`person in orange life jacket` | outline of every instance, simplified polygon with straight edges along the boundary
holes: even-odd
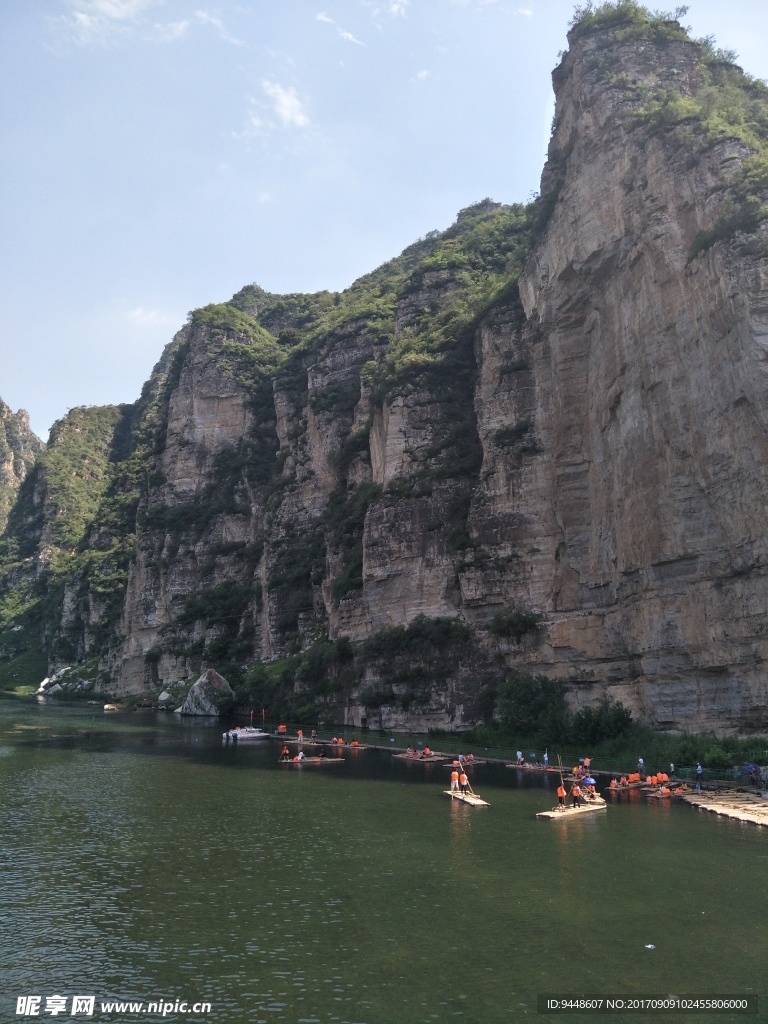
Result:
[[[561,782],[557,789],[558,804],[563,809],[565,805],[566,791],[564,786]]]
[[[290,760],[290,752],[288,747],[285,745],[281,753],[282,760]]]
[[[454,769],[451,773],[451,791],[459,792],[459,773],[457,769]]]
[[[467,794],[469,786],[469,781],[467,776],[465,772],[462,772],[459,777],[459,783],[462,794]]]
[[[571,790],[571,794],[573,799],[573,806],[578,806],[581,802],[581,789],[578,783],[574,783]]]

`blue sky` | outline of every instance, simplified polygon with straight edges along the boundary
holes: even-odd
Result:
[[[6,0],[0,12],[0,396],[12,409],[25,408],[39,437],[72,406],[134,401],[166,344],[194,307],[225,300],[250,281],[274,292],[341,290],[431,230],[448,228],[460,209],[487,196],[502,202],[525,202],[537,190],[553,112],[550,74],[564,48],[572,0],[134,0]],[[682,22],[737,53],[745,71],[768,78],[768,5],[762,0],[692,0]]]

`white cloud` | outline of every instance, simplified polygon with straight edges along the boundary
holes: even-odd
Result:
[[[370,9],[371,16],[376,22],[383,13],[395,17],[405,15],[406,10],[409,5],[410,0],[390,0],[386,3],[374,2],[374,0],[362,0],[362,5]]]
[[[523,16],[532,17],[534,12],[528,9],[522,8],[515,12]]]
[[[138,327],[145,328],[152,328],[166,326],[170,324],[174,324],[178,322],[178,315],[174,315],[153,309],[145,309],[141,305],[127,312],[127,318],[129,322]]]
[[[429,78],[431,74],[428,70],[424,69],[418,72],[416,76],[417,80],[421,81],[425,80]]]
[[[330,24],[334,24],[333,19],[328,16],[323,12],[319,12],[316,16],[316,20],[326,23]]]
[[[150,8],[157,5],[160,0],[66,0],[65,4],[69,13],[59,19],[78,42],[83,44],[107,42],[114,36],[125,32],[139,21],[142,14]]]
[[[358,39],[350,32],[339,29],[338,32],[341,38],[348,42],[361,46],[365,46],[365,43]]]
[[[172,41],[181,37],[186,33],[190,25],[190,21],[184,20],[184,21],[161,24],[154,24],[155,38],[164,41]]]
[[[198,20],[204,24],[212,26],[216,31],[222,40],[232,45],[239,46],[245,45],[243,41],[232,35],[226,28],[223,23],[219,18],[204,11],[196,11],[195,15]]]
[[[262,89],[273,102],[273,110],[284,126],[304,128],[308,126],[310,121],[298,96],[295,89],[291,87],[285,87],[269,80],[262,81]]]

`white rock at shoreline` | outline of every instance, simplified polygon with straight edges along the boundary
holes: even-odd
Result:
[[[234,697],[234,692],[226,679],[212,669],[208,669],[198,679],[189,690],[183,704],[173,713],[201,716],[218,717],[222,706]]]

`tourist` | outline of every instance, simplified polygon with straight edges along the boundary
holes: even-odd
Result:
[[[561,782],[557,789],[558,805],[559,809],[565,810],[565,805],[566,791],[564,786],[562,782]]]
[[[517,763],[518,765],[522,765],[524,763],[523,759],[523,755],[521,750],[517,750],[516,755],[517,759]]]
[[[571,791],[571,795],[573,799],[573,806],[575,807],[580,805],[581,801],[581,788],[577,782],[573,784]]]
[[[703,769],[701,763],[697,761],[696,772],[697,783],[701,784],[703,773]]]
[[[644,759],[639,756],[637,765],[638,771],[642,777],[645,770],[644,763]]]
[[[464,796],[468,793],[469,787],[469,781],[466,773],[462,771],[459,777],[459,783],[461,792]]]
[[[457,769],[454,769],[451,773],[451,792],[459,792],[459,773]]]
[[[548,768],[549,762],[548,753],[546,749],[543,756],[544,766]]]

